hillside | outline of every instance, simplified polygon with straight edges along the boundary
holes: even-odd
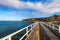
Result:
[[[60,24],[60,15],[54,15],[49,17],[43,18],[32,18],[21,20],[25,22],[27,21],[31,22],[38,21],[42,21],[51,23],[56,24]]]

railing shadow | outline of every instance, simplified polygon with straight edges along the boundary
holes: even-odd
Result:
[[[46,33],[44,29],[44,28],[41,27],[41,25],[38,26],[40,26],[40,30],[41,34],[40,32],[41,38],[41,40],[51,40],[47,34]]]
[[[43,25],[46,26],[51,32],[55,33],[53,34],[60,38],[60,36],[58,35],[60,35],[57,30],[54,29],[53,31],[53,29],[48,27],[49,26]]]

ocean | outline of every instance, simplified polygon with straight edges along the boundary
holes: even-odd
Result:
[[[31,22],[24,22],[12,21],[0,21],[0,38],[1,38],[12,33],[21,29],[33,23]]]

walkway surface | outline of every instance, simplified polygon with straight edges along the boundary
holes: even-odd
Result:
[[[34,28],[31,33],[30,33],[26,39],[27,40],[39,40],[39,35],[40,37],[39,32],[39,22]]]
[[[45,25],[41,24],[40,23],[41,27],[41,40],[60,40],[57,36],[52,33]]]
[[[38,23],[34,28],[31,33],[30,33],[26,39],[27,40],[60,40],[59,37],[58,37],[45,26],[44,24]]]

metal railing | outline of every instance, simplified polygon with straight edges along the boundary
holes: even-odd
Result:
[[[45,25],[46,25],[46,26],[54,31],[55,29],[60,35],[60,25],[52,24],[47,23],[43,22],[40,22]]]
[[[35,27],[38,22],[36,22],[28,26],[17,31],[13,33],[2,38],[0,40],[11,40],[11,37],[22,31],[26,29],[26,33],[18,40],[22,40],[25,36],[27,36],[30,31]],[[30,27],[31,27],[29,31],[28,28]]]

